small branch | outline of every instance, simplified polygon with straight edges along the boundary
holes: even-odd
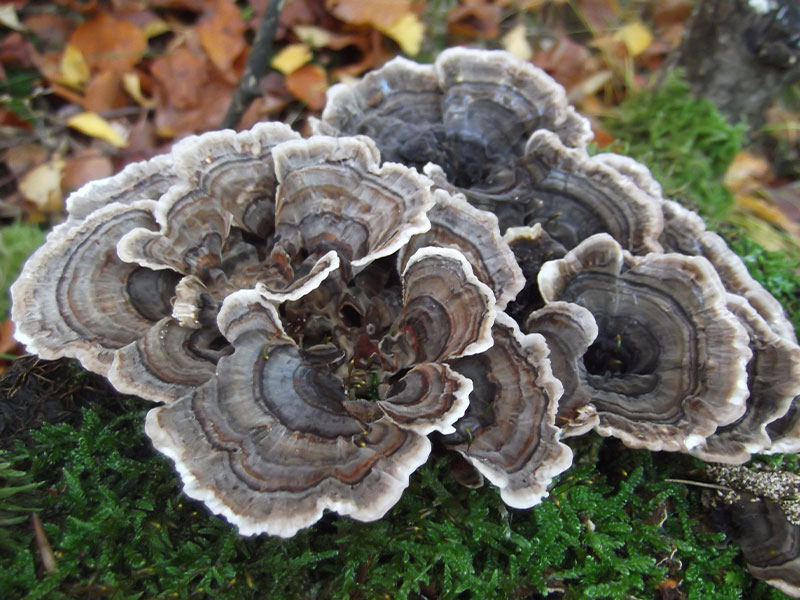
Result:
[[[279,18],[286,0],[269,0],[251,49],[244,71],[233,96],[227,112],[220,126],[222,128],[235,128],[250,105],[262,93],[258,83],[266,72],[273,54],[273,43],[279,22]]]
[[[673,479],[664,479],[663,481],[671,483],[677,483],[686,485],[690,485],[727,492],[734,492],[735,490],[725,486],[714,484],[696,481],[680,479]]]

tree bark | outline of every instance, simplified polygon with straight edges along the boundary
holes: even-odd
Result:
[[[678,51],[677,64],[685,69],[686,76],[696,95],[711,100],[732,123],[746,122],[754,132],[763,122],[765,112],[786,86],[800,79],[800,3],[796,0],[700,0],[687,33]]]

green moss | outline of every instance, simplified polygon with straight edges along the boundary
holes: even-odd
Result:
[[[8,289],[18,275],[25,261],[35,249],[43,243],[45,235],[38,227],[20,224],[14,224],[0,228],[0,322],[7,317],[10,305],[10,299]]]
[[[613,150],[633,157],[649,166],[657,180],[662,184],[666,196],[698,209],[703,216],[717,218],[723,217],[732,204],[731,194],[722,183],[722,177],[741,146],[744,128],[731,126],[709,101],[695,98],[690,93],[688,84],[682,81],[677,74],[671,74],[657,90],[643,92],[629,99],[620,106],[615,117],[606,123],[608,130],[622,142],[622,147]]]
[[[552,487],[551,498],[528,512],[507,509],[493,488],[470,491],[457,485],[449,475],[447,456],[433,461],[413,476],[411,485],[399,504],[383,520],[366,524],[331,516],[287,541],[270,537],[240,538],[229,524],[208,514],[202,505],[182,496],[170,462],[152,452],[142,433],[143,402],[126,399],[122,416],[100,406],[84,411],[82,424],[77,428],[64,424],[43,426],[29,449],[19,445],[6,459],[39,484],[26,490],[42,508],[42,520],[57,560],[57,571],[43,577],[27,523],[11,523],[10,530],[22,541],[0,557],[0,588],[14,598],[260,598],[267,592],[271,598],[419,598],[421,592],[435,598],[521,598],[563,588],[568,599],[650,597],[659,586],[679,585],[689,598],[741,598],[766,598],[763,587],[752,582],[738,561],[738,552],[696,520],[701,508],[683,486],[663,481],[672,473],[685,471],[689,458],[659,461],[652,453],[615,449],[596,466],[600,440],[592,435],[576,443],[577,464]]]

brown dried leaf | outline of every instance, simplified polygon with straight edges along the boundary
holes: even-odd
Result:
[[[500,33],[500,23],[502,19],[502,6],[498,4],[479,2],[474,1],[453,8],[448,15],[448,28],[451,34],[468,38],[489,40],[497,38]]]
[[[29,67],[34,66],[37,53],[31,42],[26,39],[18,32],[13,32],[3,38],[0,44],[0,63],[6,64],[11,63],[16,63],[24,67]]]
[[[202,46],[212,63],[220,70],[220,74],[232,83],[237,83],[238,75],[230,70],[234,62],[246,47],[244,36],[246,26],[237,7],[232,0],[215,0],[210,10],[205,13],[196,28]]]
[[[755,155],[746,151],[737,153],[725,174],[723,181],[734,195],[746,194],[754,192],[773,178],[771,167],[769,163],[764,157]]]
[[[179,48],[173,52],[155,59],[151,66],[151,72],[156,80],[161,97],[166,99],[166,103],[177,109],[186,109],[197,106],[201,101],[203,94],[203,90],[208,81],[207,64],[203,57],[197,55],[186,48]]]
[[[13,322],[9,319],[0,322],[0,354],[17,354],[16,350],[19,350],[19,343],[13,338],[14,330]]]
[[[586,47],[574,41],[562,31],[552,44],[548,45],[547,49],[537,51],[532,58],[533,63],[546,71],[565,87],[568,91],[585,79],[590,72],[597,68],[597,62]]]
[[[105,13],[100,13],[92,19],[81,24],[75,29],[70,37],[70,43],[80,49],[91,69],[97,71],[107,70],[121,73],[130,69],[140,60],[147,48],[147,39],[142,31],[131,23],[117,19]]]
[[[83,104],[84,110],[100,113],[116,108],[128,105],[127,99],[122,92],[120,84],[120,74],[112,71],[101,71],[94,76],[87,87],[84,94],[85,98]]]
[[[41,144],[33,142],[16,145],[13,149],[6,151],[3,160],[11,173],[16,176],[21,175],[35,166],[44,163],[48,157],[48,150]]]
[[[620,12],[620,8],[617,0],[579,0],[577,4],[577,11],[582,20],[584,20],[594,32],[606,31],[612,28],[618,23]]]
[[[78,151],[67,160],[61,180],[61,187],[67,192],[77,189],[90,181],[113,175],[114,169],[111,160],[96,148],[87,148]]]
[[[325,93],[327,89],[327,76],[325,70],[318,65],[311,64],[307,64],[302,67],[294,71],[286,77],[286,85],[290,92],[298,99],[304,102],[312,111],[319,111],[325,106],[326,98]]]
[[[63,47],[66,43],[70,33],[76,24],[75,20],[63,15],[47,13],[37,13],[25,17],[24,21],[26,28],[40,38],[46,40],[48,44],[55,48]]]
[[[412,11],[412,0],[326,0],[326,6],[331,13],[342,21],[352,24],[369,24],[377,27],[388,28],[398,21],[405,15]]]

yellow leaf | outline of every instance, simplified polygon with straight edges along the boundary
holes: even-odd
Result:
[[[530,60],[533,55],[533,50],[526,37],[526,28],[522,23],[514,27],[501,39],[501,43],[504,49],[521,59],[525,61]]]
[[[425,27],[418,17],[415,13],[407,13],[388,27],[376,27],[399,44],[401,49],[406,55],[413,56],[419,53],[424,35]]]
[[[60,82],[72,88],[80,90],[84,89],[90,78],[90,70],[81,51],[75,46],[71,44],[67,44],[61,59],[60,68]]]
[[[11,4],[5,4],[0,7],[0,24],[17,31],[23,31],[26,29],[19,20],[15,7]]]
[[[311,60],[313,56],[313,54],[309,46],[304,43],[291,44],[283,48],[271,61],[271,66],[285,75],[291,73]]]
[[[149,39],[168,32],[172,29],[166,21],[156,18],[142,26],[142,33]]]
[[[141,106],[148,108],[153,107],[155,104],[153,100],[145,97],[141,90],[141,85],[139,76],[135,73],[126,73],[122,75],[122,80],[124,91]]]
[[[67,121],[67,125],[87,135],[106,141],[119,148],[127,146],[127,141],[112,126],[109,122],[93,112],[83,112],[72,117]]]
[[[327,30],[313,25],[297,25],[293,27],[293,31],[301,41],[306,43],[314,48],[318,48],[325,47],[333,38],[333,34]]]
[[[38,209],[43,212],[54,213],[62,210],[62,200],[61,179],[66,163],[61,159],[55,159],[30,170],[19,180],[18,189],[25,199],[35,204]]]
[[[623,42],[627,49],[629,54],[633,57],[637,56],[649,47],[653,40],[653,36],[648,27],[640,21],[635,21],[622,27],[614,36],[615,39]]]

